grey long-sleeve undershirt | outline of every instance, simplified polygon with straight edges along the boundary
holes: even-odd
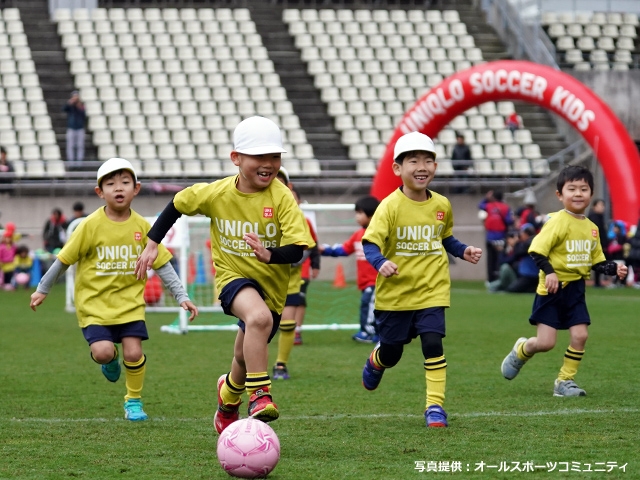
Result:
[[[156,272],[164,284],[170,291],[179,304],[190,300],[177,274],[171,264],[168,262],[157,270]],[[36,292],[41,293],[48,294],[57,279],[70,267],[57,259],[41,279],[37,287]]]

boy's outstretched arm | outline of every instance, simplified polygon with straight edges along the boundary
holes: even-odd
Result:
[[[188,321],[192,321],[198,314],[198,309],[190,300],[175,270],[169,261],[168,262],[156,270],[156,272],[164,284],[171,292],[174,297],[184,310],[188,310],[191,314]]]
[[[376,244],[363,240],[363,249],[367,260],[379,273],[385,277],[389,277],[393,275],[400,275],[396,264],[383,256],[379,247]]]
[[[177,220],[182,215],[175,207],[172,200],[165,208],[158,218],[147,235],[148,242],[143,252],[136,261],[135,274],[138,280],[144,278],[147,270],[151,269],[158,255],[158,251],[157,247]]]
[[[605,261],[599,263],[592,266],[592,270],[599,274],[602,274],[612,276],[617,275],[621,280],[625,279],[628,273],[628,266],[612,261]]]
[[[41,279],[35,291],[31,296],[30,307],[33,311],[36,311],[36,307],[43,303],[51,289],[61,275],[68,269],[69,265],[64,264],[57,258]]]
[[[450,236],[443,239],[442,244],[446,252],[454,256],[465,260],[476,265],[482,256],[482,249],[464,244],[458,240],[454,236]]]
[[[346,252],[342,244],[335,244],[331,246],[327,244],[322,244],[319,248],[320,254],[323,256],[329,256],[336,257],[345,256],[349,256],[349,253]]]

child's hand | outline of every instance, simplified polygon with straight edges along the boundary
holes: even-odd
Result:
[[[627,276],[628,272],[628,268],[626,265],[618,264],[617,267],[617,276],[622,280],[624,280]]]
[[[469,262],[475,264],[477,264],[480,259],[482,255],[482,249],[473,246],[469,246],[465,249],[464,254],[464,259]]]
[[[387,278],[393,275],[399,275],[399,271],[398,270],[397,265],[389,260],[388,260],[380,267],[379,272],[380,274]]]
[[[559,285],[559,281],[557,275],[558,274],[553,273],[551,274],[546,275],[545,282],[545,287],[548,292],[549,293],[553,294],[557,292],[558,290]]]
[[[135,270],[135,274],[138,280],[142,279],[145,277],[147,270],[151,269],[158,255],[158,244],[151,240],[149,240],[144,250],[137,260]]]
[[[317,247],[318,251],[321,255],[324,253],[325,249],[330,247],[330,245],[326,244],[318,244]]]
[[[271,252],[265,248],[257,235],[253,232],[249,232],[243,236],[244,241],[252,248],[256,257],[260,262],[265,263],[269,263],[271,256]]]
[[[320,270],[321,269],[314,268],[312,269],[311,270],[311,279],[315,279],[319,276]]]
[[[192,314],[188,317],[190,322],[198,315],[198,308],[190,301],[185,301],[180,304],[183,309],[188,311]]]
[[[42,304],[46,298],[47,294],[41,293],[36,291],[31,295],[30,308],[34,311],[36,311],[36,307]]]

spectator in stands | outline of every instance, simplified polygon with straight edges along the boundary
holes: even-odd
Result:
[[[66,229],[68,224],[62,212],[59,208],[54,208],[50,217],[45,224],[43,232],[44,249],[53,254],[54,250],[62,248],[66,241]]]
[[[505,124],[508,129],[513,133],[521,127],[520,123],[520,119],[516,111],[514,110],[507,118]]]
[[[83,161],[84,157],[85,127],[86,113],[84,104],[80,98],[78,90],[74,90],[71,94],[70,98],[62,109],[67,113],[66,154],[67,161],[75,161],[79,162]]]
[[[600,233],[599,238],[602,249],[606,257],[607,255],[609,239],[606,233],[607,231],[605,217],[605,211],[606,207],[604,199],[595,199],[592,204],[592,206],[588,215],[588,219],[594,223],[597,226]],[[603,275],[594,271],[594,287],[602,287],[601,279]]]
[[[506,203],[502,202],[503,195],[501,191],[497,191],[489,190],[484,198],[477,207],[486,213],[484,220],[486,235],[487,259],[487,281],[492,282],[498,278],[500,254],[505,246],[505,241],[509,226],[513,224],[513,220],[510,208]]]
[[[460,132],[456,132],[456,144],[453,149],[451,156],[452,161],[454,170],[459,171],[465,171],[469,169],[471,165],[472,158],[471,153],[469,146],[465,142],[464,135]]]
[[[13,240],[13,235],[9,232],[4,232],[0,241],[0,271],[2,274],[2,279],[5,290],[13,290],[14,288],[12,282],[15,268],[14,265],[14,260],[17,248]]]
[[[530,189],[528,189],[523,200],[523,206],[516,211],[516,213],[518,220],[518,227],[527,224],[533,225],[535,229],[535,233],[539,232],[543,223],[543,218],[536,208],[537,200],[534,192]]]
[[[0,146],[0,184],[5,184],[13,182],[13,175],[10,175],[15,172],[13,165],[7,159],[7,151],[5,147]]]

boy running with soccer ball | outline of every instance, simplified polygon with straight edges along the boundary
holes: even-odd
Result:
[[[244,120],[234,129],[231,160],[239,169],[239,174],[210,183],[198,183],[178,193],[161,214],[148,235],[149,241],[136,266],[136,273],[141,278],[157,257],[157,247],[175,221],[182,215],[204,215],[211,219],[211,249],[217,272],[216,282],[220,289],[221,306],[226,314],[237,318],[239,328],[235,342],[231,371],[218,379],[218,406],[214,419],[215,427],[219,434],[229,425],[239,419],[239,409],[245,389],[249,396],[248,416],[267,422],[279,418],[278,409],[272,398],[271,379],[268,373],[268,344],[277,332],[285,302],[292,263],[298,262],[309,245],[303,216],[289,188],[279,181],[274,181],[281,166],[282,140],[280,129],[274,122],[263,117],[254,116]]]
[[[121,373],[117,343],[121,343],[127,390],[124,404],[125,418],[132,421],[147,420],[141,399],[146,367],[146,358],[142,349],[142,341],[149,339],[145,322],[144,281],[134,276],[135,260],[146,245],[146,233],[151,227],[148,221],[131,209],[131,204],[141,187],[131,162],[120,158],[111,158],[100,167],[97,174],[96,194],[107,204],[84,219],[74,231],[32,295],[30,305],[33,310],[43,302],[58,278],[69,266],[78,263],[75,278],[75,302],[77,317],[84,336],[90,346],[92,360],[101,365],[103,375],[111,382],[117,382]],[[160,246],[159,256],[151,265],[182,307],[191,312],[190,321],[199,313],[190,300],[170,262],[171,255],[164,246]]]
[[[503,376],[509,380],[514,379],[526,362],[535,354],[553,349],[556,343],[558,330],[569,330],[570,343],[564,355],[564,361],[554,385],[553,395],[561,397],[586,396],[586,392],[575,383],[574,378],[584,354],[590,320],[585,299],[585,282],[593,269],[597,274],[616,275],[623,280],[627,274],[627,267],[605,259],[599,238],[600,233],[597,226],[584,215],[593,194],[594,178],[588,169],[578,166],[568,166],[558,175],[556,196],[563,205],[563,209],[552,214],[530,246],[529,252],[540,270],[538,285],[529,322],[537,328],[537,336],[529,338],[522,337],[517,340],[512,350],[503,361],[501,368]]]
[[[368,390],[376,390],[385,370],[396,365],[402,356],[404,345],[420,336],[426,374],[426,404],[425,419],[427,427],[448,427],[444,404],[447,364],[444,356],[442,340],[445,335],[445,308],[450,307],[450,281],[447,252],[476,265],[482,254],[481,248],[464,245],[452,236],[453,216],[450,203],[447,198],[428,189],[437,169],[435,148],[432,140],[424,134],[413,132],[400,137],[395,144],[393,170],[395,175],[401,177],[403,185],[382,201],[376,210],[363,238],[363,245],[366,258],[378,271],[375,296],[375,313],[379,341],[367,360],[363,370],[363,385]]]

